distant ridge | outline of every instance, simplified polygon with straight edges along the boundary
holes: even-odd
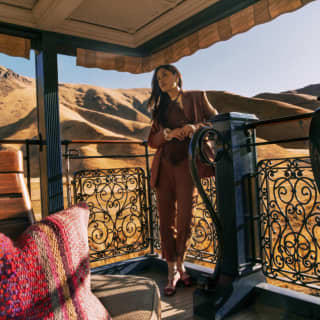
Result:
[[[253,98],[260,98],[270,100],[274,100],[281,101],[296,105],[313,110],[314,110],[320,107],[320,99],[319,101],[320,93],[320,84],[312,84],[299,89],[285,91],[278,93],[271,93],[267,92],[258,94]]]
[[[298,93],[312,95],[318,97],[320,96],[320,84],[311,84],[299,89],[292,90],[284,92],[285,93]]]

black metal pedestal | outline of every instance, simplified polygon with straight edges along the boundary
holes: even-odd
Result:
[[[194,310],[194,315],[196,320],[202,320],[206,319],[211,320],[218,320],[222,319],[229,314],[246,303],[250,294],[257,284],[263,282],[265,278],[263,274],[259,271],[257,271],[247,275],[233,279],[226,275],[221,275],[216,285],[210,288],[199,288],[195,290],[193,298]],[[208,284],[210,287],[210,279]]]

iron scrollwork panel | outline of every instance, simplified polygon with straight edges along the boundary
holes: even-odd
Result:
[[[215,228],[209,213],[205,205],[202,201],[200,196],[196,195],[193,200],[193,217],[192,222],[193,226],[192,237],[188,252],[187,253],[187,259],[196,260],[213,264],[216,264],[218,248],[218,242]],[[152,207],[154,227],[153,229],[154,235],[154,248],[161,251],[160,232],[159,233],[160,226],[159,218],[157,210],[156,198],[153,193],[153,202]],[[214,178],[206,178],[201,180],[202,185],[211,202],[212,202],[216,211],[216,190]]]
[[[260,161],[257,168],[258,180],[258,191],[260,208],[262,258],[264,274],[269,277],[305,286],[312,285],[320,286],[320,200],[309,157],[266,160]]]
[[[88,230],[88,234],[90,250],[90,260],[94,261],[111,258],[147,249],[149,245],[149,234],[146,193],[146,177],[143,168],[123,168],[119,169],[83,170],[75,173],[73,182],[74,186],[74,196],[75,202],[86,201],[90,209],[90,214]]]

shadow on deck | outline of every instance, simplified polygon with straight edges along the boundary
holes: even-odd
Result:
[[[178,287],[175,295],[171,297],[167,297],[162,294],[167,280],[167,271],[165,262],[160,259],[151,257],[152,258],[139,258],[121,263],[117,263],[91,270],[93,273],[108,274],[133,274],[149,278],[155,281],[159,287],[161,294],[161,301],[162,319],[167,320],[205,320],[203,319],[215,320],[211,317],[200,317],[193,314],[193,295],[198,285],[200,277],[210,269],[200,267],[190,263],[186,263],[187,268],[194,278],[194,285],[190,287]],[[254,295],[249,295],[247,299],[242,303],[229,315],[224,318],[226,320],[293,320],[320,319],[314,316],[308,317],[304,315],[299,315],[299,310],[304,308],[303,302],[296,304],[295,311],[291,305],[288,310],[288,300],[279,299],[278,291],[285,290],[262,282],[255,290]],[[272,287],[275,292],[272,295]],[[307,296],[311,299],[314,297]]]

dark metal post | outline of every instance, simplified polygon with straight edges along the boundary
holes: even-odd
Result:
[[[235,277],[239,276],[253,270],[254,264],[248,259],[248,255],[245,230],[246,218],[248,207],[243,183],[246,175],[255,174],[256,168],[256,148],[238,147],[244,145],[248,142],[248,137],[243,127],[246,123],[257,119],[254,115],[235,113],[230,113],[222,115],[216,119],[215,125],[215,129],[221,132],[228,149],[221,160],[217,162],[216,169],[216,181],[218,209],[223,227],[224,256],[222,258],[222,273]]]
[[[36,51],[36,79],[37,97],[38,127],[39,135],[45,142],[39,155],[40,159],[40,173],[41,189],[42,215],[45,216],[60,210],[64,208],[63,199],[62,166],[60,132],[59,104],[58,99],[58,83],[57,54],[55,44],[55,38],[48,33],[43,32],[41,38],[40,49]]]
[[[68,141],[65,141],[65,152],[64,156],[66,161],[66,184],[67,198],[68,206],[70,207],[72,204],[71,190],[70,173],[70,158],[69,149],[69,145]]]
[[[150,246],[151,246],[150,250],[151,250],[150,254],[154,255],[154,232],[153,227],[154,229],[153,223],[153,219],[152,200],[151,193],[150,178],[151,176],[150,171],[149,158],[149,154],[148,145],[146,141],[144,141],[143,144],[145,148],[146,169],[147,173],[147,186],[148,192],[147,190],[148,202],[149,221],[150,237]]]
[[[26,158],[27,174],[27,184],[30,197],[31,199],[31,182],[30,165],[30,142],[28,139],[26,142]]]
[[[221,319],[233,309],[239,302],[243,300],[255,286],[259,282],[264,280],[262,273],[256,271],[260,270],[260,265],[256,264],[252,259],[252,253],[248,244],[248,236],[246,233],[248,220],[247,217],[251,215],[245,193],[244,180],[246,176],[255,174],[256,168],[256,152],[255,147],[249,148],[245,146],[249,139],[254,140],[254,135],[249,136],[244,128],[244,124],[258,119],[254,115],[237,113],[220,114],[214,119],[213,128],[222,135],[224,142],[227,147],[221,158],[216,164],[216,188],[218,212],[222,225],[222,237],[223,247],[221,263],[221,273],[216,282],[211,284],[211,288],[207,291],[199,289],[194,293],[194,311],[204,318],[209,319]]]

